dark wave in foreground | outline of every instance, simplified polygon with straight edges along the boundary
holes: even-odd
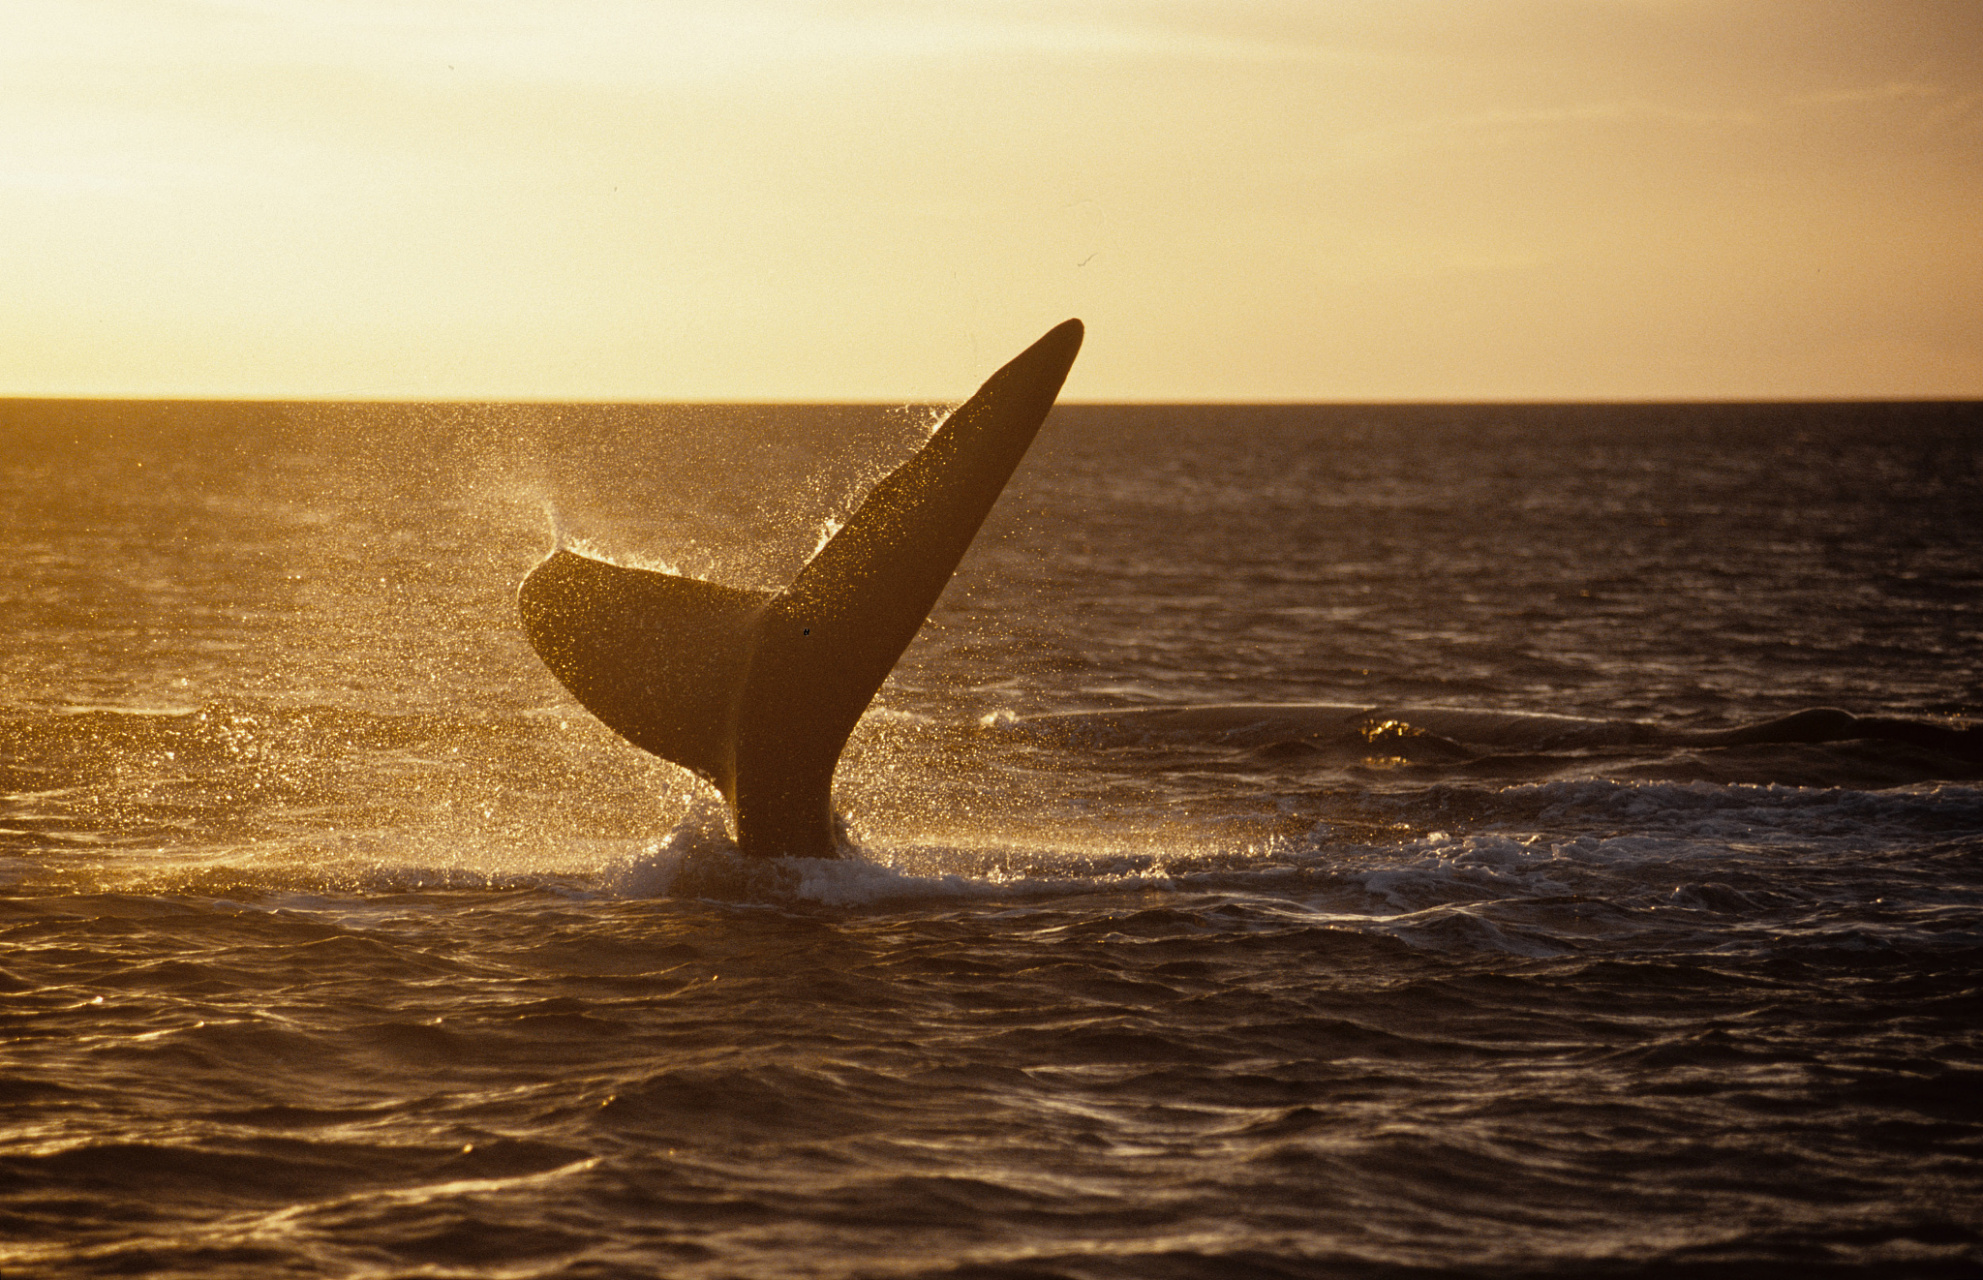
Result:
[[[324,1274],[422,1269],[556,1275],[782,1274],[796,1257],[832,1274],[1029,1276],[1647,1273],[1969,1273],[1983,1239],[1975,1206],[1983,1076],[1966,1057],[1983,960],[1975,895],[1944,901],[1911,928],[1890,927],[1931,882],[1919,865],[1866,867],[1841,857],[1759,859],[1652,897],[1677,866],[1639,851],[1639,901],[1578,887],[1575,848],[1541,852],[1475,840],[1414,884],[1408,866],[1311,865],[1306,881],[1039,900],[1022,893],[943,908],[577,899],[536,890],[199,900],[112,894],[1,898],[9,1051],[0,1093],[40,1122],[0,1154],[9,1273]],[[1973,884],[1983,848],[1972,835],[1936,855]],[[1524,856],[1551,872],[1510,893]]]

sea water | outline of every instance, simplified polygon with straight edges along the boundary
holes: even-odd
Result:
[[[872,483],[928,437],[927,409],[11,403],[0,422],[0,1274],[23,1275],[1270,1277],[1457,1274],[1972,1275],[1983,1269],[1983,763],[1974,752],[1889,740],[1706,746],[1682,736],[1824,705],[1933,725],[1983,713],[1983,425],[1976,405],[1271,407],[1061,407],[849,747],[835,790],[857,856],[838,862],[742,862],[706,787],[603,730],[541,668],[514,623],[514,584],[562,533],[593,553],[750,587],[781,586]],[[1213,732],[1104,737],[1038,730],[1042,713],[1295,701],[1648,721],[1636,745],[1433,750],[1405,732],[1354,742]]]

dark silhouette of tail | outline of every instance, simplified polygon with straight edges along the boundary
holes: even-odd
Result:
[[[742,590],[659,572],[610,565],[560,548],[525,577],[517,597],[524,630],[547,666],[587,709],[633,744],[692,770],[715,785],[730,805],[739,848],[750,856],[837,857],[830,797],[833,769],[852,729],[926,617],[1049,412],[1082,343],[1083,325],[1071,319],[1056,327],[990,378],[910,460],[876,485],[846,524],[780,593]]]

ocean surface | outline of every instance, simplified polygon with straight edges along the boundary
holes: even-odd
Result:
[[[599,727],[540,666],[515,624],[515,583],[562,535],[598,555],[749,586],[781,586],[873,481],[912,452],[940,418],[935,408],[3,403],[0,416],[0,1275],[13,1276],[875,1277],[1968,1276],[1983,1274],[1983,751],[1962,727],[1983,713],[1983,411],[1978,405],[1274,407],[1061,407],[850,746],[836,784],[856,856],[840,861],[741,861],[710,792]],[[1866,733],[1805,740],[1727,732],[1817,706],[1865,716]]]

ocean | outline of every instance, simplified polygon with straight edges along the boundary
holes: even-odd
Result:
[[[516,624],[515,585],[560,537],[593,554],[750,587],[781,587],[873,482],[914,451],[941,417],[931,407],[6,402],[0,416],[0,1275],[855,1278],[1983,1275],[1983,744],[1983,411],[1977,404],[1498,406],[1061,406],[850,745],[835,782],[852,858],[741,860],[709,789],[595,723],[537,661]],[[1843,715],[1752,729],[1817,706]]]

